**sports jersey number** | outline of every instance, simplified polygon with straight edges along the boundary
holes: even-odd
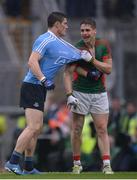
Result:
[[[76,61],[73,59],[74,60],[67,58],[69,57],[61,56],[58,58],[57,59],[54,63],[55,64],[61,65],[70,63],[71,62]]]

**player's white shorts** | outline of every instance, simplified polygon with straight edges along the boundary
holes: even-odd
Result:
[[[77,91],[73,91],[73,95],[78,99],[80,103],[79,104],[76,108],[74,107],[71,108],[71,111],[76,113],[86,115],[90,113],[93,114],[91,113],[98,114],[108,114],[109,112],[109,106],[107,92],[100,93],[98,94],[82,93]]]

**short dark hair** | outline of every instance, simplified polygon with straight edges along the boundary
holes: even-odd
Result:
[[[85,18],[85,19],[81,21],[80,26],[83,24],[87,24],[91,25],[91,26],[94,30],[96,27],[96,22],[93,18],[89,17]]]
[[[48,25],[49,28],[50,26],[50,28],[54,26],[52,25],[56,24],[54,23],[58,21],[61,22],[65,19],[63,18],[67,18],[65,14],[60,12],[51,12],[53,13],[49,14],[47,21]]]

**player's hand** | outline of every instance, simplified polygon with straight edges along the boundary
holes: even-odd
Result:
[[[41,82],[44,87],[48,90],[54,90],[55,86],[53,82],[49,80],[48,81],[45,77]]]
[[[97,80],[101,77],[103,73],[96,69],[95,70],[89,71],[88,70],[87,77],[88,78],[92,80]]]
[[[75,98],[72,94],[68,96],[67,103],[68,108],[69,107],[73,106],[75,109],[79,103],[79,100],[76,98]]]
[[[81,58],[85,60],[87,62],[92,62],[94,58],[88,51],[84,50],[82,50],[81,53]]]

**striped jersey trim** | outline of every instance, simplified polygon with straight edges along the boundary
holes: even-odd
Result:
[[[49,32],[50,33],[49,37],[42,41],[38,47],[36,48],[36,52],[37,50],[40,54],[41,53],[45,46],[49,43],[56,40],[57,39],[63,44],[66,46],[69,46],[75,50],[79,53],[81,51],[74,46],[69,43],[61,38],[56,37],[55,35]]]
[[[53,36],[51,34],[48,38],[41,42],[38,48],[36,48],[36,52],[37,50],[40,54],[41,53],[45,46],[46,45],[51,42],[56,40],[57,39]]]

